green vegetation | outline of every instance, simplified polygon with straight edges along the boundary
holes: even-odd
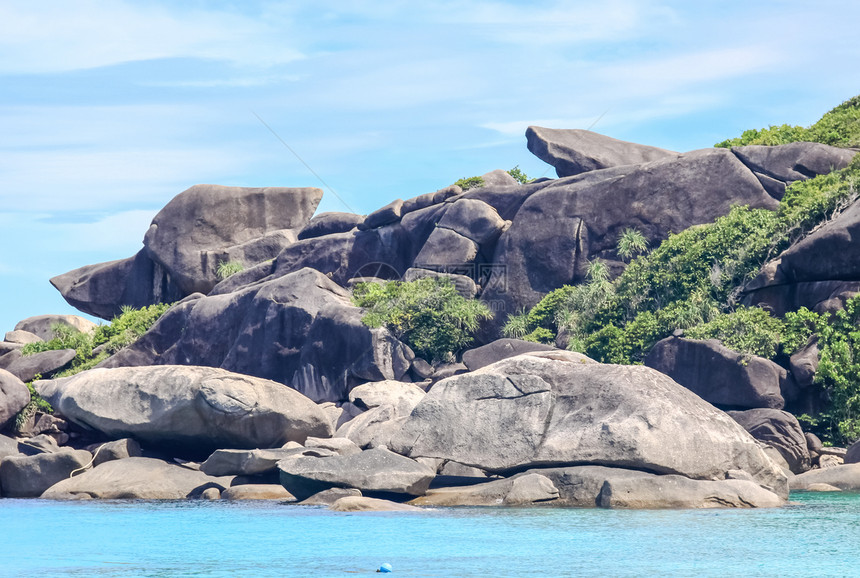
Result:
[[[453,185],[459,186],[464,192],[472,189],[481,187],[485,185],[485,182],[482,177],[478,176],[463,178],[456,181]]]
[[[229,261],[224,261],[219,264],[216,270],[216,274],[219,280],[224,280],[231,276],[244,270],[244,264],[238,261],[228,260]]]
[[[628,260],[647,251],[649,243],[641,232],[634,228],[627,228],[621,234],[618,241],[617,250],[619,256],[624,260]]]
[[[518,165],[507,171],[518,183],[522,184],[526,184],[532,180],[525,173],[520,170]]]
[[[431,361],[449,360],[458,352],[470,344],[481,320],[491,317],[491,313],[485,304],[473,299],[466,299],[458,293],[452,281],[444,278],[424,278],[410,282],[391,281],[383,284],[371,283],[360,283],[355,286],[353,300],[355,304],[366,309],[362,322],[369,327],[385,327],[410,346],[417,355]]]
[[[81,332],[65,324],[57,324],[51,327],[55,337],[49,341],[27,344],[22,349],[22,355],[29,355],[48,350],[75,349],[77,353],[69,368],[59,373],[54,377],[66,377],[94,367],[106,358],[134,342],[147,331],[170,306],[170,304],[157,304],[139,309],[123,306],[121,314],[113,319],[110,324],[99,326],[92,334]],[[97,354],[93,351],[99,348]]]
[[[817,142],[839,147],[860,147],[860,95],[846,101],[827,113],[816,123],[808,128],[787,125],[775,126],[759,130],[753,129],[743,132],[741,137],[726,140],[715,145],[716,147],[729,148],[733,146],[758,145],[777,145],[800,141]]]
[[[30,401],[15,417],[13,428],[15,432],[22,432],[28,421],[37,411],[50,414],[54,411],[50,404],[39,395],[35,390],[31,382],[26,383],[30,393]],[[39,380],[42,376],[38,374],[34,377],[33,381]]]

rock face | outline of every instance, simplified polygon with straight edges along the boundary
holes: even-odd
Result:
[[[717,340],[695,340],[676,337],[669,337],[657,343],[646,357],[644,364],[667,375],[711,403],[722,407],[735,408],[764,408],[781,409],[785,403],[781,391],[788,378],[786,371],[774,362],[759,357],[742,354],[725,347]]]
[[[279,447],[289,440],[303,442],[307,436],[331,436],[331,422],[319,407],[300,394],[277,383],[213,368],[189,366],[154,366],[146,367],[90,370],[62,380],[38,382],[36,388],[61,415],[83,427],[97,430],[113,438],[131,437],[145,444],[169,447],[173,452],[182,451],[191,454],[207,454],[217,448],[255,448]]]
[[[385,329],[370,329],[361,323],[361,310],[351,305],[349,292],[334,283],[319,271],[303,269],[298,271],[244,288],[232,293],[204,297],[173,306],[142,338],[107,361],[104,366],[113,367],[159,364],[199,365],[213,367],[273,380],[290,386],[317,402],[344,400],[353,386],[363,382],[400,378],[409,370],[411,352]]]
[[[87,497],[105,499],[173,500],[200,497],[206,489],[213,488],[223,491],[230,486],[231,478],[215,478],[198,471],[152,458],[132,457],[131,458],[107,462],[72,478],[60,481],[44,491],[41,497],[45,499],[67,499],[71,497]]]
[[[332,234],[349,232],[360,224],[364,222],[364,216],[351,213],[333,212],[326,212],[315,216],[311,220],[297,235],[298,240],[314,238]]]
[[[503,338],[483,346],[464,352],[462,358],[464,363],[471,372],[501,360],[516,356],[525,353],[535,351],[547,351],[554,350],[554,347],[538,343],[525,341],[517,339]]]
[[[792,491],[806,491],[814,484],[827,484],[841,490],[855,492],[860,491],[860,464],[854,463],[830,467],[823,469],[815,469],[796,476],[790,480],[790,486]]]
[[[38,375],[45,377],[49,377],[54,373],[63,369],[69,365],[76,356],[76,350],[72,349],[63,349],[61,350],[51,350],[20,357],[11,362],[6,368],[8,372],[18,377],[21,381],[28,382],[32,380]]]
[[[104,444],[100,444],[93,449],[94,453],[93,463],[94,467],[106,462],[133,457],[140,457],[142,454],[140,446],[135,440],[128,438],[119,439]]]
[[[410,457],[443,458],[497,473],[537,466],[586,464],[634,468],[661,474],[680,474],[694,479],[721,480],[729,470],[746,470],[756,481],[785,496],[787,489],[785,476],[736,422],[664,375],[642,366],[617,366],[552,359],[553,352],[527,354],[501,361],[469,374],[453,377],[437,383],[416,407],[392,442],[392,449]]]
[[[212,476],[243,475],[257,475],[275,471],[278,461],[302,452],[302,448],[292,449],[276,448],[278,449],[254,449],[250,450],[220,449],[212,453],[200,466],[201,471]]]
[[[30,393],[25,383],[6,370],[0,369],[0,430],[3,430],[15,416],[20,411],[30,402]]]
[[[618,166],[638,164],[675,156],[679,153],[653,147],[619,140],[586,130],[570,129],[552,129],[534,126],[529,126],[526,132],[528,150],[555,168],[559,177],[571,176],[590,171]]]
[[[46,490],[58,482],[67,478],[72,472],[86,466],[91,460],[92,456],[88,451],[64,449],[53,453],[43,453],[31,456],[9,456],[0,461],[0,486],[5,497],[38,497]]]
[[[64,325],[85,333],[93,332],[96,328],[96,324],[84,318],[74,315],[52,315],[41,315],[27,318],[17,323],[15,327],[15,331],[25,331],[34,334],[45,341],[49,341],[55,337],[53,326],[60,325]]]
[[[144,238],[144,244],[150,257],[162,266],[185,294],[196,292],[207,293],[217,282],[216,269],[220,262],[229,260],[229,253],[239,247],[276,231],[288,229],[300,229],[308,223],[322,197],[322,191],[314,188],[282,188],[278,187],[256,188],[230,187],[214,185],[195,185],[175,197],[157,214]],[[277,253],[265,257],[254,259],[254,263],[275,257]]]
[[[797,475],[810,469],[811,461],[806,439],[798,421],[793,415],[787,412],[774,409],[753,409],[745,411],[731,411],[727,413],[755,438],[774,447],[786,461],[791,471]]]
[[[759,275],[746,286],[743,300],[744,304],[766,306],[779,316],[803,306],[818,311],[827,311],[840,308],[846,300],[860,292],[860,248],[855,240],[860,233],[860,202],[855,202],[836,218],[825,224],[781,254],[777,259],[767,264]]]
[[[409,503],[421,506],[496,506],[509,505],[513,506],[532,505],[543,503],[552,503],[559,498],[559,491],[548,477],[536,473],[531,473],[523,475],[469,486],[432,489],[424,496],[418,497]]]
[[[424,494],[435,476],[434,472],[412,460],[384,449],[378,448],[347,456],[333,455],[329,457],[309,457],[305,456],[285,459],[278,463],[282,485],[299,500],[304,500],[321,491],[332,488],[355,488],[365,494],[369,492],[403,494],[416,496]]]

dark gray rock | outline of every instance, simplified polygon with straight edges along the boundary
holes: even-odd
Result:
[[[65,349],[61,350],[51,350],[23,356],[11,362],[6,368],[8,372],[18,377],[21,381],[28,382],[32,380],[38,375],[46,378],[63,369],[69,366],[78,353],[73,349]]]
[[[9,351],[1,356],[0,357],[0,369],[5,369],[14,362],[20,360],[23,356],[21,352],[21,348],[17,348]]]
[[[433,270],[440,270],[444,271],[448,268],[473,264],[478,254],[479,247],[474,241],[450,229],[438,227],[431,234],[415,259],[414,265],[419,268]]]
[[[787,184],[799,180],[803,180],[844,168],[849,164],[857,151],[809,142],[796,142],[783,145],[773,146],[752,145],[732,148],[732,152],[751,170]]]
[[[437,226],[450,229],[459,234],[470,239],[480,246],[493,243],[498,239],[505,225],[505,221],[501,218],[495,209],[482,201],[474,199],[459,199],[448,208]]]
[[[629,226],[638,229],[654,247],[673,233],[697,224],[707,223],[729,212],[733,205],[747,205],[754,208],[776,209],[778,204],[762,187],[758,180],[730,151],[723,149],[706,149],[643,164],[606,169],[556,181],[532,193],[522,205],[508,230],[501,235],[492,262],[496,268],[480,299],[497,304],[499,325],[505,316],[536,304],[545,294],[565,284],[584,281],[589,262],[596,258],[618,260],[616,252],[618,236]]]
[[[763,452],[754,439],[735,421],[664,375],[643,366],[603,365],[584,359],[565,361],[552,352],[534,352],[511,358],[473,372],[436,383],[409,416],[391,444],[393,450],[411,457],[444,458],[492,472],[508,472],[535,466],[588,464],[632,468],[658,473],[674,473],[697,479],[724,480],[727,470],[747,470],[757,482],[772,487],[783,497],[787,491],[785,475]]]
[[[230,187],[215,185],[195,185],[173,198],[154,218],[144,238],[144,244],[150,257],[162,265],[185,294],[197,292],[208,293],[217,282],[216,270],[226,249],[242,245],[276,231],[287,229],[300,229],[308,223],[322,197],[322,191],[314,188],[286,188],[278,187],[256,188]]]
[[[346,456],[334,456],[322,458],[302,457],[288,458],[278,463],[282,485],[299,500],[304,500],[321,491],[336,487],[359,489],[364,494],[370,492],[403,494],[417,496],[424,494],[435,476],[434,472],[412,460],[384,449],[378,448]]]
[[[82,332],[89,333],[95,330],[97,325],[91,321],[76,315],[49,314],[47,315],[40,315],[27,318],[17,323],[15,327],[15,331],[25,331],[33,334],[45,341],[49,341],[55,337],[54,327],[57,325],[63,325]]]
[[[141,457],[131,457],[126,459],[110,461],[69,479],[65,479],[52,486],[40,496],[44,499],[67,499],[72,496],[105,499],[174,500],[193,498],[200,498],[207,489],[214,488],[222,492],[231,486],[232,477],[211,477],[200,471],[156,459]]]
[[[405,215],[414,211],[426,208],[444,202],[448,199],[463,193],[462,189],[455,184],[432,193],[427,193],[404,201],[403,205],[401,209],[401,214]]]
[[[555,168],[559,177],[571,176],[590,171],[625,165],[638,164],[675,156],[679,153],[653,147],[619,140],[586,130],[572,129],[552,129],[534,126],[529,126],[526,132],[528,150]]]
[[[120,314],[123,305],[139,308],[157,303],[172,303],[188,295],[174,281],[163,267],[151,259],[144,248],[131,258],[84,266],[50,279],[51,284],[57,289],[68,303],[80,311],[108,320]]]
[[[58,482],[68,478],[73,471],[80,469],[90,463],[92,456],[88,451],[65,449],[54,453],[44,453],[31,456],[10,456],[3,458],[0,462],[0,487],[2,487],[4,496],[17,498],[38,497],[46,490]]]
[[[132,437],[143,443],[193,455],[206,455],[219,448],[262,448],[279,447],[288,441],[303,442],[307,436],[331,436],[331,422],[318,406],[297,392],[278,383],[209,367],[183,366],[148,366],[110,369],[95,369],[60,380],[36,382],[37,391],[63,416],[82,427],[99,431],[112,438]]]
[[[249,450],[227,449],[219,449],[212,453],[200,466],[200,470],[208,475],[214,476],[258,475],[275,471],[278,461],[302,452],[303,448],[293,449],[276,448],[272,449],[255,449]]]
[[[805,436],[807,443],[807,448],[813,461],[817,459],[822,452],[824,448],[823,444],[819,438],[814,434],[810,432],[805,432]]]
[[[115,460],[126,459],[132,457],[140,457],[142,453],[140,445],[136,440],[129,438],[124,438],[102,444],[98,444],[95,448],[91,449],[94,455],[93,462],[93,466],[96,467],[103,463]]]
[[[273,380],[289,385],[316,401],[338,401],[346,399],[349,389],[359,383],[400,378],[409,370],[410,352],[384,328],[370,329],[361,322],[362,311],[351,304],[350,294],[318,271],[303,269],[229,294],[210,296],[174,306],[140,339],[105,362],[106,367],[163,364],[210,366]]]
[[[645,365],[663,373],[709,402],[722,407],[737,409],[762,408],[781,409],[786,404],[780,390],[787,379],[787,372],[777,364],[767,359],[739,353],[724,346],[717,340],[696,340],[677,337],[669,337],[657,343],[645,358]]]
[[[790,357],[790,371],[797,385],[801,388],[806,388],[813,384],[814,378],[818,369],[820,353],[818,346],[817,338],[812,340]]]
[[[752,409],[744,411],[731,411],[727,413],[756,439],[772,446],[779,452],[793,473],[800,474],[810,469],[811,462],[806,439],[799,423],[793,415],[784,411],[773,409]]]
[[[4,435],[0,435],[0,460],[8,456],[16,456],[22,454],[19,449],[18,445],[19,445],[18,441]],[[2,495],[2,491],[0,491],[0,495]]]
[[[496,362],[525,353],[535,351],[550,351],[555,349],[554,347],[547,345],[515,339],[503,338],[483,346],[463,352],[462,361],[471,372]]]
[[[399,221],[402,215],[402,208],[404,203],[402,199],[397,199],[387,205],[369,214],[364,220],[360,228],[367,229],[373,229]]]
[[[550,504],[559,498],[559,491],[549,478],[538,473],[529,473],[510,478],[492,481],[480,484],[460,487],[448,487],[429,490],[426,495],[411,501],[413,505],[438,507],[457,506],[518,506],[542,504]]]
[[[316,438],[310,437],[305,441],[305,446],[308,450],[318,448],[327,450],[339,455],[348,455],[360,453],[361,449],[355,443],[348,439],[336,437],[332,438]]]
[[[484,186],[496,187],[501,186],[516,186],[520,184],[506,171],[502,169],[497,169],[481,175],[484,182]]]
[[[860,462],[860,441],[853,443],[847,450],[843,458],[843,463],[848,464],[856,463]]]
[[[352,213],[336,212],[326,212],[314,216],[311,220],[298,234],[298,240],[310,239],[332,234],[349,232],[365,221],[365,216]]]
[[[0,430],[4,430],[11,421],[30,401],[30,392],[24,382],[8,371],[0,369]]]
[[[19,452],[26,455],[31,456],[44,453],[54,453],[61,450],[56,439],[51,436],[44,434],[28,438],[19,439],[18,448]]]
[[[362,494],[360,490],[349,488],[331,488],[317,493],[311,496],[298,504],[299,505],[330,506],[340,499],[346,497],[360,497]]]
[[[403,277],[403,281],[410,282],[424,278],[437,278],[446,279],[452,282],[460,295],[467,299],[474,298],[477,294],[478,288],[473,278],[469,276],[443,272],[433,271],[427,269],[411,268],[406,271]]]
[[[268,278],[273,274],[275,266],[274,260],[262,262],[231,275],[217,284],[208,295],[218,295],[227,294],[241,290]],[[196,298],[204,297],[203,293],[195,293],[185,299],[193,296]]]

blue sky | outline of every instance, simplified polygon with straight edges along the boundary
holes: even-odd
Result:
[[[318,180],[255,118],[259,114],[344,200],[343,204],[327,190],[319,210],[371,211],[395,198],[406,198],[443,187],[459,178],[517,165],[533,178],[549,168],[527,151],[523,134],[529,124],[566,128],[588,128],[622,139],[683,151],[706,147],[749,128],[787,123],[809,125],[826,111],[860,91],[860,44],[856,43],[860,4],[854,0],[809,2],[790,0],[709,2],[620,0],[598,2],[430,1],[153,2],[113,0],[0,0],[0,255],[0,334],[30,314],[74,312],[48,283],[50,277],[83,265],[130,256],[138,250],[152,216],[175,195],[197,182],[252,186],[321,186]]]

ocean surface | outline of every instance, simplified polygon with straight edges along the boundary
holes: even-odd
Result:
[[[773,510],[710,510],[620,511],[563,509],[440,508],[418,513],[334,513],[319,507],[301,507],[269,502],[56,502],[37,500],[0,500],[0,576],[161,577],[372,576],[382,563],[390,563],[396,576],[860,576],[860,494],[792,494],[793,505]]]

